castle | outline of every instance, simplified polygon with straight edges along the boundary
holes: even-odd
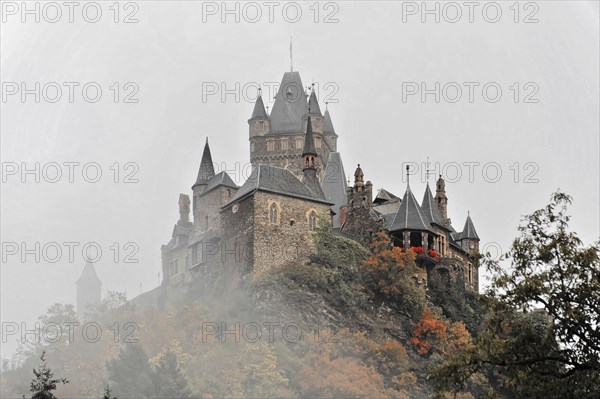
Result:
[[[455,231],[447,214],[448,201],[442,176],[437,180],[434,198],[428,183],[422,201],[418,203],[408,184],[402,199],[382,188],[373,200],[373,184],[365,180],[360,164],[354,173],[354,184],[348,187],[340,153],[337,149],[337,136],[328,109],[322,114],[314,89],[308,94],[297,71],[284,72],[270,115],[266,112],[260,91],[249,121],[249,142],[252,173],[240,188],[225,171],[216,174],[207,138],[196,180],[192,187],[192,199],[184,193],[179,196],[179,219],[174,227],[170,241],[161,247],[163,284],[179,285],[200,278],[219,268],[226,268],[242,277],[255,276],[289,261],[306,259],[314,249],[312,234],[319,220],[325,220],[333,231],[369,245],[378,231],[385,228],[395,245],[416,250],[418,263],[429,277],[436,272],[448,277],[463,276],[468,289],[478,291],[478,268],[474,257],[479,251],[479,238],[469,215],[461,231]]]

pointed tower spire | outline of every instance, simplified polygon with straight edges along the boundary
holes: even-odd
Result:
[[[206,185],[209,179],[215,175],[213,163],[209,145],[208,142],[208,137],[207,137],[198,174],[197,179],[195,183],[192,187],[193,190],[197,186],[201,186]]]
[[[309,114],[313,116],[318,116],[322,117],[322,115],[318,102],[314,88],[314,84],[313,82],[312,86],[308,104]]]
[[[87,260],[80,277],[76,282],[76,300],[77,312],[80,319],[85,319],[88,315],[89,307],[100,304],[101,300],[101,289],[102,283],[95,271],[94,264],[89,260]]]
[[[268,118],[262,98],[261,88],[259,87],[258,91],[258,95],[255,104],[253,112],[251,117],[250,120],[261,118]]]
[[[326,199],[316,174],[317,170],[317,159],[318,155],[315,148],[312,127],[311,118],[309,114],[307,121],[307,127],[303,152],[302,156],[304,161],[303,170],[303,183],[320,198]]]

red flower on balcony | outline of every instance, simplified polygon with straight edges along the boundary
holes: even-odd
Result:
[[[424,251],[423,247],[416,247],[414,246],[410,248],[417,254],[423,254],[424,252]]]
[[[429,256],[436,258],[437,258],[438,255],[436,251],[432,249],[431,248],[428,252]]]

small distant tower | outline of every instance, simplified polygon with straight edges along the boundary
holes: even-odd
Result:
[[[364,174],[359,163],[354,175],[355,180],[353,186],[348,188],[348,211],[351,212],[355,209],[362,208],[370,209],[372,206],[372,184],[370,181],[364,182]]]
[[[261,149],[266,146],[265,136],[270,132],[270,119],[266,111],[262,97],[262,92],[259,87],[258,93],[253,112],[250,119],[248,120],[249,128],[250,152],[250,159],[253,160],[261,153]]]
[[[85,265],[80,277],[76,282],[76,302],[77,312],[80,319],[85,319],[90,306],[98,305],[101,301],[101,289],[102,283],[96,273],[93,263],[88,260]]]
[[[438,180],[437,180],[436,184],[436,194],[434,198],[437,207],[442,221],[445,227],[450,227],[451,221],[447,216],[447,207],[448,199],[446,195],[445,186],[445,182],[440,173]]]
[[[209,179],[215,176],[214,167],[207,137],[204,148],[200,166],[196,181],[192,187],[193,193],[193,205],[194,223],[197,224],[200,222],[200,216],[201,208],[199,205],[199,200],[207,185]]]

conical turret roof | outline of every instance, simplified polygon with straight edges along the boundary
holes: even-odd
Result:
[[[310,116],[308,116],[307,121],[307,126],[305,140],[304,144],[303,157],[304,155],[313,154],[317,154],[315,147],[314,141],[314,137],[312,129],[312,125]]]
[[[400,206],[390,226],[390,231],[400,231],[404,230],[423,231],[427,231],[432,232],[427,217],[423,214],[419,205],[411,190],[409,185],[407,185],[407,189],[401,201]]]
[[[76,284],[97,284],[101,285],[102,283],[96,273],[95,268],[92,262],[86,261],[84,268],[80,277],[76,282]]]
[[[468,215],[462,232],[460,236],[460,239],[474,239],[479,240],[478,236],[471,218],[470,219],[470,215]]]
[[[263,101],[261,95],[259,95],[256,100],[254,108],[252,115],[250,119],[264,118],[268,118]]]
[[[432,193],[430,189],[429,184],[427,184],[422,203],[421,209],[426,218],[428,219],[429,223],[433,223],[441,227],[444,227],[438,210],[436,205],[435,205]]]
[[[208,137],[206,141],[198,174],[197,179],[193,187],[197,186],[195,185],[207,184],[208,180],[215,175],[213,163],[211,154],[208,142]]]
[[[312,91],[309,98],[308,107],[310,115],[318,116],[322,116],[321,112],[316,95],[315,91],[313,89]]]
[[[330,114],[328,110],[326,110],[324,115],[324,119],[323,132],[326,133],[331,133],[335,134],[335,130],[333,126]]]

